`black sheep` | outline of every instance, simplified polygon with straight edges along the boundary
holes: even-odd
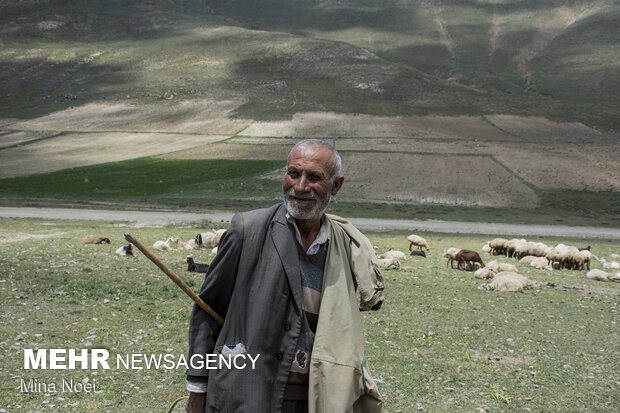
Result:
[[[210,265],[206,264],[195,263],[192,256],[186,256],[186,261],[188,265],[188,267],[187,271],[191,272],[206,273],[207,273],[209,266]]]

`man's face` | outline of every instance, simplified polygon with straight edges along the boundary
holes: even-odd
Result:
[[[298,148],[291,154],[283,184],[284,197],[287,210],[293,218],[304,220],[316,220],[320,219],[327,206],[332,195],[336,195],[342,184],[343,178],[339,176],[332,185],[330,177],[332,170],[332,152],[327,148],[323,147],[309,148]]]

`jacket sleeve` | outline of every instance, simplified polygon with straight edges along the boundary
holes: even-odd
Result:
[[[204,301],[214,309],[216,313],[225,318],[234,288],[244,237],[243,215],[236,214],[231,221],[231,225],[221,239],[216,256],[210,265],[199,295]],[[221,330],[221,326],[195,303],[190,319],[188,363],[189,367],[187,371],[188,378],[195,379],[190,376],[196,376],[206,378],[209,370],[193,368],[191,361],[193,355],[199,355],[204,360],[205,354],[213,353],[217,339]]]

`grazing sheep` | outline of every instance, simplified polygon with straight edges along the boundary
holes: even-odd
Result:
[[[495,273],[491,270],[490,269],[485,267],[486,268],[481,268],[476,271],[475,270],[474,276],[475,278],[482,279],[489,279],[494,277]]]
[[[490,246],[491,251],[490,251],[492,255],[504,255],[506,254],[506,250],[505,243],[509,240],[501,238],[500,238],[496,238],[488,242],[489,248]]]
[[[134,255],[132,249],[133,245],[131,243],[126,246],[122,246],[118,248],[115,252],[117,254],[123,256],[130,255]]]
[[[519,292],[529,288],[535,288],[539,286],[538,283],[514,272],[500,272],[494,276],[493,280],[488,284],[484,284],[478,287],[480,289],[489,291],[493,290],[501,292]]]
[[[195,238],[195,242],[199,247],[212,248],[218,246],[221,239],[223,235],[226,231],[226,229],[218,229],[220,230],[215,230],[197,234]]]
[[[456,255],[461,251],[459,248],[452,247],[450,248],[444,252],[443,257],[448,259],[446,265],[447,268],[449,264],[451,268],[454,268],[453,263],[454,265],[454,261],[457,261]]]
[[[406,257],[405,253],[401,252],[402,251],[395,250],[392,248],[386,252],[378,254],[377,255],[378,258],[391,258],[402,259],[406,259]]]
[[[620,258],[620,254],[612,253],[611,256],[613,258],[619,259]]]
[[[84,237],[81,241],[84,244],[100,244],[105,243],[110,244],[111,242],[109,238],[108,237],[93,235],[89,235]]]
[[[153,248],[164,251],[165,250],[169,250],[173,249],[172,245],[178,245],[178,239],[173,237],[169,236],[166,241],[162,241],[160,240],[156,241],[153,245]]]
[[[488,268],[495,273],[496,273],[500,272],[499,267],[499,262],[495,260],[489,262],[484,266],[487,268]]]
[[[216,247],[212,248],[211,252],[210,253],[214,255],[217,255],[218,249],[217,245]]]
[[[398,259],[394,258],[385,258],[383,259],[377,259],[377,262],[380,268],[385,270],[389,269],[393,267],[398,269],[401,265]]]
[[[426,253],[422,250],[418,250],[420,251],[414,250],[416,251],[411,251],[410,256],[420,256],[426,258]]]
[[[188,265],[187,271],[192,272],[207,273],[209,266],[208,264],[203,264],[194,262],[193,258],[191,255],[186,257],[186,261]]]
[[[615,274],[611,274],[601,270],[597,269],[592,269],[586,273],[586,277],[593,280],[600,281],[616,282],[620,282],[620,273]]]
[[[407,238],[410,243],[409,247],[409,251],[412,251],[414,245],[420,249],[425,248],[428,253],[431,249],[425,239],[421,237],[414,234],[412,234]]]
[[[457,262],[457,267],[460,271],[465,269],[469,271],[474,271],[474,264],[477,263],[479,264],[481,268],[484,268],[485,266],[478,253],[471,250],[462,249],[455,255]]]
[[[589,251],[591,250],[591,246],[589,244],[587,247],[583,248],[578,248],[579,251],[583,251],[585,250]]]
[[[214,232],[203,232],[205,233],[200,233],[196,235],[195,239],[195,243],[200,247],[212,248],[218,245],[215,243],[216,235]]]
[[[491,252],[491,248],[488,242],[484,245],[483,244],[482,251],[486,253],[490,253]]]

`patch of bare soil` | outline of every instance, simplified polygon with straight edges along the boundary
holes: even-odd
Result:
[[[18,131],[16,132],[9,132],[4,134],[0,134],[0,148],[3,148],[17,144],[23,143],[34,140],[48,137],[53,136],[57,132],[41,131]]]
[[[584,140],[601,139],[601,134],[595,130],[579,122],[554,122],[545,118],[535,117],[524,117],[509,115],[487,115],[486,119],[498,128],[524,140],[535,142],[583,142]]]
[[[526,208],[535,208],[539,199],[534,192],[516,177],[508,172],[489,157],[480,156],[426,155],[390,153],[343,153],[343,170],[348,182],[339,194],[341,198],[355,200],[407,201],[456,205],[492,206],[496,207],[515,206]]]
[[[620,151],[617,145],[596,145],[601,150],[597,153],[590,152],[593,148],[585,148],[581,145],[568,145],[552,147],[547,144],[532,148],[519,148],[515,147],[497,154],[496,158],[515,173],[527,181],[543,189],[568,189],[594,191],[620,191]]]
[[[147,131],[186,133],[208,133],[212,135],[231,135],[246,127],[252,121],[246,120],[235,120],[228,117],[232,111],[245,102],[241,100],[226,100],[224,101],[185,101],[163,104],[136,105],[125,103],[92,103],[60,111],[35,119],[13,124],[11,129],[26,130],[52,130],[61,131],[65,130],[80,131]]]
[[[327,138],[335,134],[339,137],[364,137],[389,138],[396,137],[401,138],[414,137],[422,135],[429,138],[442,138],[473,139],[499,141],[515,140],[515,138],[494,127],[481,117],[462,116],[458,117],[436,116],[380,117],[367,115],[345,114],[339,114],[331,112],[296,113],[291,121],[261,122],[255,122],[242,132],[244,136],[264,137],[283,136],[315,138]]]
[[[229,136],[184,135],[179,134],[143,133],[79,133],[60,136],[27,145],[0,150],[0,177],[8,177],[59,170],[74,167],[132,159],[139,157],[166,153],[180,149],[198,146],[224,139]]]
[[[214,143],[165,154],[159,156],[159,158],[166,159],[222,159],[237,160],[241,159],[250,160],[280,160],[284,161],[287,157],[291,147],[295,144],[296,140],[291,143],[284,144],[256,145],[228,143]]]

